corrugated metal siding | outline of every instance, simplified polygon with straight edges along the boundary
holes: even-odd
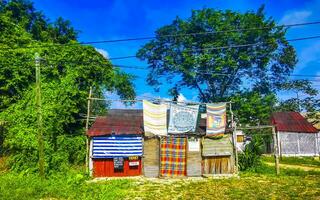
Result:
[[[141,158],[139,158],[139,166],[129,166],[129,161],[126,157],[124,161],[124,166],[123,170],[119,171],[120,170],[115,170],[114,167],[113,159],[111,158],[107,159],[93,159],[93,176],[96,177],[116,177],[133,176],[137,176],[141,175]]]
[[[187,176],[201,176],[202,172],[201,171],[201,165],[202,161],[201,150],[201,138],[199,137],[196,138],[199,140],[199,151],[189,151],[189,140],[188,138],[187,155]]]
[[[229,156],[233,154],[233,147],[231,141],[231,139],[229,135],[227,135],[220,139],[218,139],[204,138],[202,145],[203,146],[202,153],[203,156],[220,156],[227,155]]]
[[[272,114],[272,124],[276,125],[277,131],[288,132],[311,133],[317,133],[318,131],[314,126],[303,117],[300,113],[296,112],[277,112]]]
[[[316,143],[317,139],[317,134],[303,133],[280,132],[279,132],[280,142],[280,146],[281,154],[284,155],[305,155],[309,156],[314,155],[318,155],[319,151],[318,146]]]
[[[159,153],[160,147],[160,142],[158,138],[145,138],[144,141],[143,147],[144,151],[143,160],[143,167],[144,175],[147,177],[159,177],[159,170],[160,160],[159,156],[160,152]]]
[[[98,137],[93,137],[93,148],[92,152],[93,158],[106,158],[121,157],[138,156],[142,156],[142,137],[140,136],[108,136],[100,137],[102,136]]]

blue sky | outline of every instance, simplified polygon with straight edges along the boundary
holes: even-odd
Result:
[[[257,10],[261,4],[265,4],[266,14],[272,17],[281,24],[286,24],[299,23],[313,21],[320,21],[320,0],[299,1],[285,0],[276,1],[274,0],[265,1],[239,0],[235,1],[229,0],[165,0],[158,1],[144,0],[64,0],[35,0],[34,2],[37,9],[41,10],[52,20],[60,16],[71,21],[73,26],[80,31],[79,38],[80,41],[91,41],[137,37],[152,36],[156,29],[171,22],[177,16],[184,18],[189,17],[192,9],[211,8],[219,9],[223,10],[228,9],[236,11],[244,12],[248,10]],[[299,62],[294,74],[309,74],[320,75],[320,39],[302,41],[292,43],[297,50]],[[148,41],[134,41],[94,45],[110,57],[116,57],[130,55],[135,55],[136,51]],[[137,70],[123,69],[139,77],[134,81],[138,96],[151,96],[168,97],[166,85],[161,89],[159,93],[155,93],[152,88],[146,85],[145,80],[147,71]],[[309,36],[320,35],[320,25],[314,25],[290,29],[286,38],[293,38]],[[134,58],[133,59],[115,60],[114,64],[141,66],[146,64]],[[183,93],[188,99],[195,99],[197,94],[196,91],[184,90]],[[286,98],[293,94],[287,93],[281,93],[281,98]],[[317,88],[320,88],[320,77],[319,81],[314,83]],[[116,103],[112,107],[121,107],[120,103]],[[117,97],[111,94],[111,98],[117,98]]]

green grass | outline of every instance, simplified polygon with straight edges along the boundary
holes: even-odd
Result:
[[[307,166],[314,167],[320,167],[320,162],[319,158],[309,157],[283,157],[280,159],[280,163],[282,164],[295,165]],[[262,157],[263,161],[268,162],[274,162],[274,157],[272,156],[264,156]]]
[[[58,174],[52,175],[43,181],[36,175],[32,174],[26,175],[17,174],[10,172],[12,173],[0,174],[0,199],[15,199],[19,200],[40,199],[48,199],[52,198],[61,199],[123,199],[127,188],[130,188],[132,183],[126,180],[116,180],[109,183],[100,183],[92,184],[86,182],[86,177],[79,173]]]
[[[217,199],[319,199],[320,195],[320,172],[285,169],[281,169],[281,176],[276,176],[274,172],[274,168],[266,165],[262,165],[254,170],[240,173],[240,178],[223,179],[181,180],[150,180],[144,179],[130,180],[126,179],[118,180],[111,180],[95,182],[88,182],[89,178],[85,176],[83,170],[79,169],[74,169],[67,173],[61,174],[53,174],[43,181],[35,174],[24,175],[11,172],[4,172],[0,174],[0,199],[15,199],[19,200],[30,199],[125,199]]]

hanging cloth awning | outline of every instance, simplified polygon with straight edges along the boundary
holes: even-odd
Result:
[[[226,125],[226,103],[218,103],[214,104],[207,104],[207,108],[206,106],[207,112],[207,116],[206,131],[206,135],[209,136],[213,136],[222,135],[225,133]]]
[[[162,104],[158,105],[145,100],[143,100],[143,113],[144,131],[146,136],[150,136],[154,135],[165,136],[167,135],[167,105]]]
[[[198,115],[199,109],[199,105],[193,106],[183,106],[174,104],[170,104],[170,118],[169,122],[168,133],[177,134],[185,133],[190,132],[195,132],[195,131],[197,124]]]
[[[93,147],[92,151],[93,158],[106,158],[125,157],[138,156],[142,156],[142,137],[140,136],[107,136],[105,137],[93,137]]]

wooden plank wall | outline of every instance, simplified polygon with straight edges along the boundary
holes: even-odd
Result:
[[[187,151],[188,149],[187,156],[187,176],[201,176],[202,174],[201,169],[202,171],[201,164],[202,160],[201,151],[201,145],[200,147],[201,141],[200,143],[201,139],[200,137],[196,139],[200,140],[199,141],[199,151],[189,151],[189,143],[188,141]]]
[[[129,162],[128,158],[125,158],[124,163],[124,169],[122,170],[115,170],[114,167],[113,159],[111,158],[107,158],[109,159],[94,159],[93,162],[93,176],[96,177],[115,177],[132,176],[136,176],[141,175],[141,158],[139,158],[139,166],[129,166]]]
[[[143,167],[144,175],[147,177],[159,177],[159,165],[160,167],[159,155],[160,143],[158,138],[154,137],[155,138],[146,138],[144,139],[143,150],[144,148]]]

